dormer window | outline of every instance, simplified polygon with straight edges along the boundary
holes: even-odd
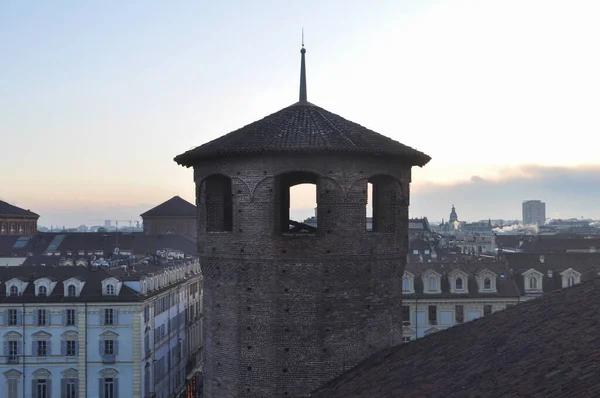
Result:
[[[483,269],[476,274],[476,278],[478,286],[479,292],[488,293],[497,293],[497,275],[491,271],[487,269]]]
[[[106,287],[105,294],[108,295],[115,295],[115,286],[112,284],[107,284]]]
[[[437,291],[437,281],[435,277],[434,276],[430,276],[428,279],[428,289],[430,292],[433,291]]]
[[[405,294],[414,294],[414,276],[412,273],[408,272],[404,272],[404,273],[402,281],[402,292]]]
[[[10,291],[9,296],[18,296],[19,294],[19,290],[17,286],[13,285],[10,287]]]
[[[487,278],[487,276],[484,280],[484,290],[491,290],[491,282],[490,278]]]
[[[402,282],[402,291],[405,292],[410,290],[410,281],[408,279],[404,278]]]
[[[460,278],[461,277],[457,278],[455,283],[456,285],[456,290],[462,291],[463,289],[464,291],[463,280],[464,279]]]
[[[38,291],[38,296],[47,296],[47,288],[44,286],[39,286]]]
[[[543,290],[542,281],[544,274],[534,269],[531,269],[522,274],[523,275],[525,292],[532,293],[538,293]],[[566,282],[563,278],[563,284]]]
[[[573,286],[581,282],[581,273],[578,272],[571,268],[570,268],[566,270],[560,273],[560,274],[562,278],[562,287],[564,288]]]
[[[68,297],[76,297],[77,295],[77,289],[75,285],[72,284],[68,286]]]

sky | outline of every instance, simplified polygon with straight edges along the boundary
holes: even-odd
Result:
[[[460,219],[519,218],[523,199],[545,200],[549,217],[600,217],[597,203],[600,169],[598,150],[600,123],[600,53],[596,50],[600,31],[600,1],[488,0],[270,1],[186,1],[168,2],[148,0],[113,2],[56,0],[51,2],[0,0],[0,199],[41,214],[40,225],[102,224],[104,219],[138,220],[139,214],[177,194],[194,203],[193,172],[172,162],[176,155],[297,102],[298,94],[301,28],[306,32],[308,101],[431,155],[431,163],[413,171],[411,215],[437,220],[448,217],[452,204],[456,205]],[[300,197],[298,207],[311,208],[309,193]]]

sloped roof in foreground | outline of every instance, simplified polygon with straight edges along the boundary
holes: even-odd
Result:
[[[31,218],[39,218],[39,215],[35,213],[10,204],[4,201],[0,201],[0,215],[5,216],[13,216]]]
[[[573,287],[561,290],[459,326],[451,328],[412,342],[381,351],[326,385],[311,396],[320,398],[387,397],[583,397],[600,396],[600,279],[596,278]]]

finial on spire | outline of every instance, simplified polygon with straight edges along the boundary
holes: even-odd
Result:
[[[299,102],[307,102],[307,93],[306,78],[305,55],[306,51],[304,47],[304,31],[302,27],[302,38],[301,61],[301,70],[300,85],[300,89]]]

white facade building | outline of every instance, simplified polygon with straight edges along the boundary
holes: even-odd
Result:
[[[131,267],[10,267],[0,271],[0,337],[3,341],[2,360],[0,364],[0,398],[72,398],[167,397],[176,396],[186,390],[186,382],[201,368],[201,344],[202,280],[198,259],[188,259],[175,266],[148,265],[137,271]]]

